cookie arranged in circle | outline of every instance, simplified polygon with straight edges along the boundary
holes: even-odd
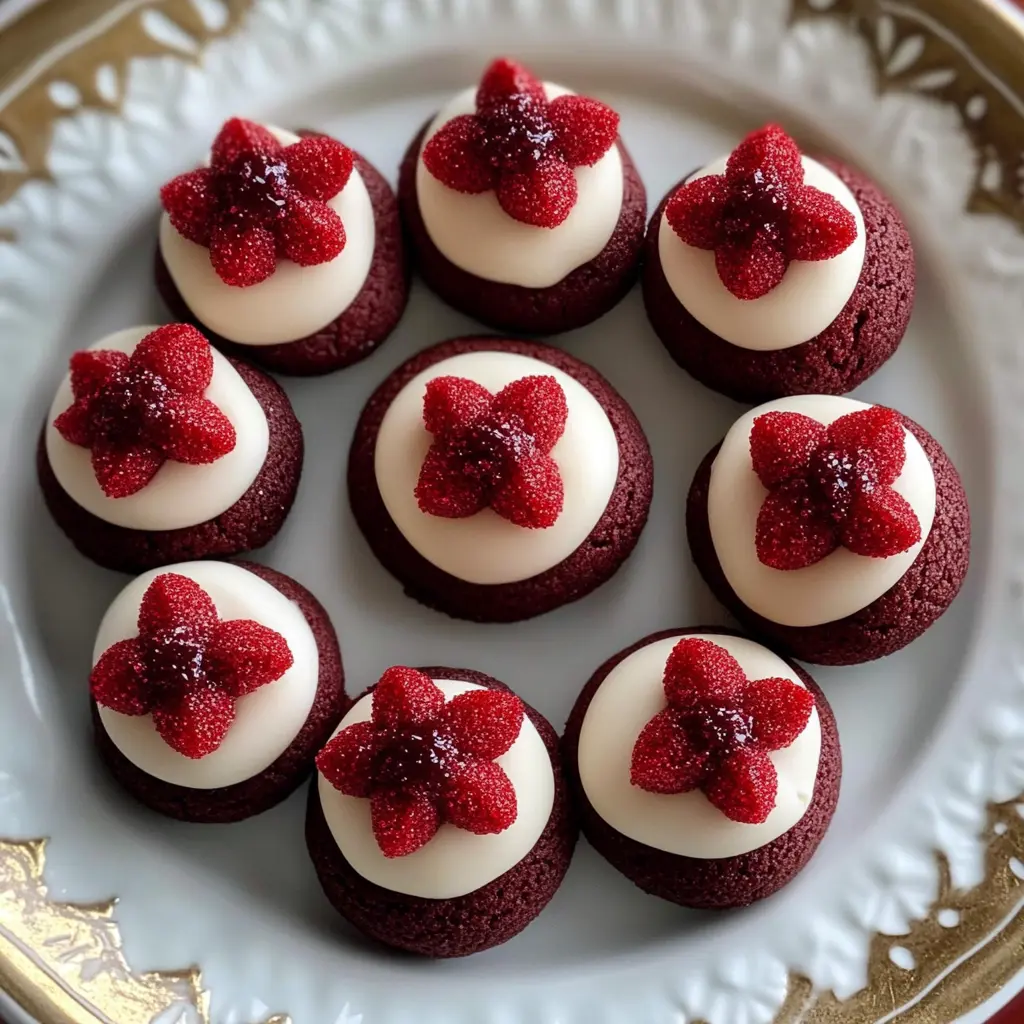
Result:
[[[757,403],[794,393],[846,394],[870,376],[896,351],[909,322],[915,291],[914,254],[909,235],[896,208],[869,178],[837,161],[805,156],[778,125],[769,125],[749,135],[731,155],[713,162],[672,188],[655,211],[647,230],[642,281],[648,320],[675,361],[701,383],[738,401]]]
[[[172,314],[201,328],[220,350],[282,374],[317,375],[339,370],[367,356],[387,338],[404,312],[410,283],[396,198],[386,180],[366,159],[329,136],[307,131],[296,133],[235,118],[226,122],[213,142],[209,165],[176,177],[160,190],[163,207],[155,267],[156,285]]]
[[[605,104],[536,78],[518,63],[502,58],[489,65],[478,85],[457,94],[413,139],[400,166],[399,201],[417,269],[430,288],[450,305],[495,329],[545,336],[573,329],[599,318],[622,299],[635,281],[646,221],[646,193],[638,172],[618,136],[618,115]]]
[[[306,827],[308,849],[323,890],[337,911],[360,931],[379,942],[428,957],[459,957],[497,946],[520,932],[543,910],[559,886],[570,862],[578,834],[559,760],[557,735],[547,720],[498,680],[471,670],[434,667],[416,669],[392,667],[357,700],[317,759],[318,773],[309,793]]]
[[[687,907],[721,909],[744,906],[773,894],[793,879],[811,858],[828,828],[838,800],[842,759],[834,716],[822,692],[805,671],[738,633],[715,626],[654,633],[607,660],[583,688],[569,717],[563,741],[564,761],[585,837],[600,854],[644,891]]]
[[[855,665],[893,653],[923,634],[953,602],[967,572],[970,552],[970,514],[960,477],[939,443],[915,422],[890,409],[837,396],[805,395],[768,402],[741,417],[697,469],[687,501],[687,533],[693,560],[714,594],[746,628],[787,656],[818,664]]]
[[[53,518],[81,553],[106,568],[133,573],[176,562],[241,554],[265,545],[278,533],[293,504],[301,475],[304,448],[301,428],[285,392],[264,372],[219,354],[198,330],[184,323],[158,327],[132,327],[110,335],[71,357],[70,368],[54,398],[37,449],[37,472],[45,500]]]
[[[349,706],[337,638],[327,612],[310,592],[286,575],[256,563],[204,561],[184,563],[149,572],[132,581],[112,603],[99,627],[90,680],[95,745],[115,780],[138,801],[165,815],[192,822],[231,822],[253,816],[279,803],[309,777],[314,758]]]
[[[422,351],[393,372],[370,398],[358,422],[349,457],[348,486],[353,515],[376,556],[416,600],[456,617],[482,621],[513,621],[538,615],[582,597],[612,577],[632,551],[645,525],[652,495],[653,471],[648,444],[638,421],[624,400],[592,367],[559,350],[542,344],[491,337],[450,340]]]

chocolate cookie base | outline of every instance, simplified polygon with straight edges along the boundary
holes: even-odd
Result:
[[[827,830],[838,800],[842,765],[839,739],[833,712],[815,681],[795,664],[789,665],[814,695],[821,726],[821,749],[813,796],[803,817],[789,830],[763,847],[734,857],[707,859],[692,858],[662,851],[623,835],[600,817],[585,794],[578,772],[578,739],[587,708],[604,679],[626,657],[655,641],[697,633],[742,635],[721,627],[699,627],[653,633],[606,661],[585,685],[570,713],[562,743],[567,776],[583,832],[591,845],[617,869],[644,891],[683,906],[701,909],[725,909],[745,906],[770,896],[787,884],[806,866]]]
[[[237,502],[215,518],[193,526],[161,531],[147,531],[113,525],[85,510],[60,486],[46,453],[44,426],[37,449],[37,471],[45,502],[58,525],[82,554],[105,568],[135,574],[167,564],[207,558],[221,558],[253,550],[267,544],[280,529],[294,501],[301,475],[304,452],[302,430],[286,394],[272,378],[252,367],[232,359],[232,363],[263,409],[270,429],[267,458],[253,483]]]
[[[408,596],[454,617],[484,622],[509,622],[534,617],[581,598],[608,580],[631,553],[646,522],[653,492],[653,466],[647,441],[641,426],[625,401],[596,370],[566,353],[543,344],[490,337],[467,337],[444,342],[424,350],[394,371],[374,393],[361,414],[352,443],[348,468],[349,499],[356,521],[381,564],[402,583]],[[578,380],[596,398],[610,419],[619,447],[619,475],[605,511],[589,536],[571,555],[547,571],[519,582],[491,585],[469,583],[444,572],[418,553],[405,538],[387,512],[377,484],[374,463],[377,436],[385,413],[403,386],[427,367],[458,354],[486,350],[507,351],[531,357],[554,366]]]
[[[617,141],[623,164],[623,199],[619,219],[606,246],[595,258],[576,268],[554,285],[544,288],[530,288],[483,279],[458,267],[442,254],[428,233],[420,209],[416,187],[416,165],[428,123],[416,134],[403,159],[399,174],[398,199],[416,267],[426,284],[450,306],[497,330],[545,336],[578,328],[604,315],[626,295],[636,279],[643,240],[646,215],[646,192],[637,170],[623,144]]]
[[[516,865],[492,881],[466,895],[444,899],[431,899],[408,895],[383,888],[356,873],[336,844],[327,824],[318,794],[318,778],[314,777],[309,794],[306,824],[307,846],[324,893],[336,910],[360,932],[387,945],[432,958],[460,957],[500,945],[519,933],[543,910],[560,885],[570,863],[578,832],[560,762],[557,734],[545,717],[524,702],[526,715],[535,726],[550,756],[555,783],[554,803],[547,824],[531,851]],[[476,671],[427,666],[419,670],[434,678],[457,678],[492,689],[508,690],[504,683]]]
[[[750,610],[739,598],[724,575],[711,538],[707,502],[711,468],[719,446],[711,450],[699,466],[688,495],[686,517],[689,545],[694,562],[715,596],[745,628],[781,654],[812,663],[831,665],[854,665],[892,654],[923,634],[952,603],[968,571],[970,548],[970,519],[967,501],[958,473],[937,441],[915,422],[902,415],[904,426],[916,436],[931,463],[936,485],[936,508],[932,528],[921,550],[904,576],[889,590],[866,607],[837,621],[797,628],[773,622]]]
[[[196,789],[168,783],[148,774],[125,757],[115,745],[103,725],[95,702],[91,702],[95,743],[104,764],[121,786],[142,804],[166,816],[191,822],[222,823],[239,821],[267,810],[283,800],[306,780],[312,769],[315,756],[330,737],[351,703],[345,694],[343,668],[336,634],[326,611],[311,593],[291,578],[265,566],[243,561],[235,563],[271,585],[298,606],[310,627],[315,638],[319,661],[318,684],[313,703],[304,725],[291,744],[272,764],[257,775],[234,785],[210,789]]]
[[[350,365],[368,356],[390,335],[404,312],[410,287],[410,271],[405,253],[397,201],[387,181],[368,161],[356,154],[355,163],[370,196],[375,222],[374,251],[366,280],[354,300],[337,318],[307,337],[274,345],[246,345],[233,342],[213,332],[196,317],[175,284],[157,246],[155,260],[155,278],[158,291],[175,319],[194,324],[224,353],[249,361],[281,374],[309,376],[326,374]],[[319,133],[302,131],[300,137]]]
[[[861,210],[866,228],[866,248],[862,273],[850,299],[834,321],[816,337],[800,345],[773,351],[752,351],[729,343],[696,320],[677,299],[665,276],[659,255],[658,238],[664,207],[681,182],[666,195],[651,218],[645,242],[642,287],[647,314],[653,328],[674,360],[696,380],[735,400],[755,404],[795,393],[846,394],[877,371],[899,346],[911,315],[915,290],[915,263],[910,237],[897,210],[871,180],[836,161],[825,159],[824,163],[851,189]]]

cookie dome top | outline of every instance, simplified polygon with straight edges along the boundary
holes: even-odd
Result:
[[[213,789],[240,783],[266,769],[293,743],[308,717],[318,686],[319,657],[314,636],[299,607],[269,583],[236,564],[206,561],[181,563],[145,573],[127,586],[115,599],[102,620],[95,643],[90,688],[104,729],[123,755],[142,770],[162,781],[195,789]]]
[[[691,176],[670,195],[658,226],[658,254],[667,280],[678,301],[705,327],[739,348],[767,351],[792,347],[814,338],[836,318],[853,294],[864,264],[866,237],[863,216],[852,192],[831,168],[803,154],[792,139],[777,125],[768,125],[748,135],[732,153],[709,164]]]
[[[85,510],[114,525],[143,530],[170,530],[195,525],[216,517],[237,502],[254,482],[268,454],[269,428],[262,407],[229,361],[212,348],[201,333],[187,324],[130,328],[109,335],[71,357],[69,372],[58,389],[48,417],[45,439],[47,455],[60,486]]]
[[[846,617],[878,599],[908,571],[928,537],[935,514],[936,486],[932,466],[921,445],[896,412],[839,396],[803,395],[780,399],[755,408],[738,419],[727,434],[711,468],[707,514],[714,549],[729,584],[743,603],[764,618],[789,626],[812,626]]]
[[[305,132],[303,136],[235,117],[224,124],[214,140],[207,164],[170,180],[161,190],[160,252],[177,289],[199,321],[218,334],[239,344],[268,345],[296,340],[312,334],[342,314],[358,295],[368,276],[375,244],[375,222],[372,204],[353,152],[334,138]]]
[[[440,111],[426,130],[417,163],[416,193],[426,230],[443,255],[461,269],[491,281],[540,288],[555,285],[577,267],[595,258],[607,246],[620,216],[623,192],[623,167],[616,140],[619,116],[605,104],[536,78],[522,66],[502,57],[489,65],[478,86],[465,89]]]
[[[386,671],[374,688],[353,706],[317,760],[319,795],[327,824],[343,856],[363,878],[394,891],[436,900],[473,892],[515,866],[536,844],[550,817],[554,800],[554,775],[550,755],[519,699],[508,690],[456,678],[437,678],[412,668],[394,667]]]

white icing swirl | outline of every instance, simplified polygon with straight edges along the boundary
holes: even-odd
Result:
[[[354,168],[343,190],[326,203],[341,216],[347,239],[342,252],[330,262],[304,267],[280,257],[274,273],[264,281],[247,287],[232,287],[221,280],[211,266],[209,249],[182,237],[172,225],[166,212],[160,217],[159,248],[173,281],[194,315],[213,332],[239,344],[261,346],[297,340],[314,333],[341,315],[357,297],[367,279],[375,246],[375,220],[371,200],[358,168]],[[294,143],[299,137],[280,128],[266,126],[284,146]]]
[[[838,396],[804,395],[783,398],[759,406],[738,419],[728,432],[712,467],[708,498],[708,516],[714,548],[726,578],[742,602],[753,611],[770,620],[788,626],[812,626],[841,619],[871,604],[899,581],[913,563],[929,535],[935,514],[936,488],[932,467],[923,449],[913,434],[905,430],[906,456],[904,468],[892,487],[910,503],[921,525],[921,540],[905,552],[884,559],[858,555],[842,546],[814,565],[794,570],[776,570],[759,561],[755,544],[756,520],[767,491],[752,468],[749,438],[755,417],[774,410],[801,413],[827,425],[842,415],[871,407],[866,403]]]
[[[772,351],[793,347],[814,338],[834,321],[854,292],[863,268],[866,240],[864,218],[851,191],[837,175],[814,159],[803,156],[805,183],[833,196],[854,215],[857,225],[857,237],[849,247],[833,259],[818,261],[791,261],[780,284],[766,295],[752,300],[738,299],[724,286],[716,270],[714,253],[683,243],[662,213],[658,236],[659,256],[664,274],[676,298],[696,320],[718,336],[741,348],[757,351]],[[690,180],[725,171],[727,157],[723,157],[691,176]]]
[[[90,449],[67,442],[53,426],[54,420],[74,403],[69,374],[64,377],[49,411],[45,439],[48,460],[60,485],[77,504],[100,519],[125,528],[152,531],[179,529],[203,523],[223,513],[242,497],[259,474],[268,454],[269,429],[265,414],[249,388],[228,360],[213,348],[214,374],[204,396],[218,406],[235,428],[236,443],[232,451],[212,463],[196,465],[167,460],[146,487],[124,498],[110,498],[101,489],[92,467]],[[91,350],[104,349],[130,353],[155,326],[132,327],[107,336],[90,346]]]
[[[441,825],[435,837],[417,851],[403,857],[385,858],[373,835],[369,800],[343,795],[318,774],[318,792],[325,817],[336,845],[354,870],[367,880],[392,891],[430,899],[447,899],[461,896],[481,888],[518,864],[534,848],[550,817],[554,799],[554,778],[549,754],[535,726],[525,715],[519,735],[506,754],[496,759],[513,785],[517,801],[517,818],[511,826],[498,834],[478,835],[449,824]],[[350,709],[334,734],[351,725],[371,719],[372,694],[367,694]],[[447,700],[459,694],[484,687],[466,681],[436,679]]]
[[[801,820],[812,799],[820,756],[821,728],[816,708],[804,730],[790,746],[768,754],[778,772],[778,792],[775,806],[764,823],[753,825],[734,822],[712,805],[700,790],[679,794],[657,794],[632,785],[630,778],[632,750],[645,724],[667,705],[663,687],[663,673],[670,652],[683,637],[677,636],[653,642],[630,655],[612,670],[596,691],[585,715],[579,738],[578,768],[584,791],[599,816],[620,833],[648,846],[676,855],[702,859],[733,857],[753,851],[777,839]],[[784,677],[801,686],[805,685],[786,663],[770,651],[748,639],[718,634],[694,634],[692,638],[707,640],[727,650],[737,660],[749,679]]]
[[[604,513],[617,481],[619,462],[618,442],[606,413],[593,395],[571,376],[545,362],[510,352],[494,350],[459,354],[428,367],[403,387],[383,417],[375,448],[375,478],[387,511],[406,540],[427,560],[456,578],[475,584],[504,584],[533,577],[562,562],[584,542]],[[564,491],[563,509],[553,527],[529,530],[515,525],[488,508],[467,519],[446,519],[421,512],[414,494],[423,462],[433,438],[423,424],[423,398],[428,381],[447,374],[472,379],[494,393],[515,380],[532,375],[553,375],[565,393],[569,412],[565,430],[551,453],[560,470]]]
[[[221,746],[201,759],[188,758],[168,746],[156,731],[151,715],[127,716],[100,705],[100,721],[118,750],[137,767],[160,780],[180,786],[205,790],[241,783],[265,770],[292,744],[306,722],[318,688],[319,658],[315,638],[299,606],[270,584],[240,566],[224,562],[200,561],[172,565],[149,571],[133,580],[115,599],[102,620],[94,647],[93,664],[116,642],[138,636],[137,619],[144,593],[157,576],[171,572],[191,578],[208,593],[221,620],[252,619],[282,634],[293,656],[293,664],[280,678],[237,699],[236,716]]]
[[[623,165],[617,144],[593,165],[574,168],[578,191],[577,201],[566,220],[553,229],[521,223],[504,212],[493,191],[470,195],[450,189],[432,176],[420,158],[417,163],[416,176],[417,199],[427,232],[441,253],[460,269],[490,281],[532,288],[552,287],[577,268],[598,256],[611,239],[620,215],[623,195]],[[457,94],[437,115],[424,134],[423,145],[447,122],[457,116],[475,113],[476,86]],[[548,100],[573,93],[562,87],[545,81],[544,88]]]

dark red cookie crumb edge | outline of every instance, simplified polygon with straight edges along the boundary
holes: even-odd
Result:
[[[688,541],[693,560],[713,594],[749,631],[786,656],[822,665],[854,665],[892,654],[922,635],[945,611],[956,596],[968,571],[970,551],[970,513],[960,477],[939,443],[917,423],[901,414],[902,423],[917,437],[932,466],[936,484],[936,508],[932,528],[920,552],[905,575],[883,595],[864,608],[844,618],[815,626],[799,627],[781,625],[756,614],[743,603],[727,581],[712,543],[707,508],[711,468],[720,446],[714,446],[698,467],[688,495],[686,515]]]
[[[239,821],[263,812],[282,801],[303,783],[313,768],[313,759],[329,738],[351,704],[344,690],[344,672],[336,633],[326,610],[307,589],[288,576],[260,564],[240,561],[233,563],[262,579],[299,606],[315,638],[319,659],[318,683],[315,698],[305,723],[290,746],[269,766],[259,774],[234,785],[206,790],[180,786],[157,779],[138,767],[124,756],[110,738],[100,719],[97,705],[90,699],[95,742],[101,759],[118,783],[142,804],[166,816],[191,822],[222,823]]]
[[[304,447],[302,430],[286,394],[274,380],[253,366],[230,360],[263,409],[269,425],[268,455],[256,479],[238,501],[214,519],[188,527],[163,531],[135,530],[106,522],[83,508],[60,486],[45,451],[45,423],[37,446],[37,471],[45,502],[56,522],[80,553],[105,568],[135,574],[163,565],[206,558],[221,558],[254,550],[267,544],[279,531],[294,502],[302,470]]]
[[[599,816],[584,792],[578,769],[578,742],[587,708],[604,679],[625,658],[655,641],[698,633],[741,636],[741,632],[717,626],[667,630],[653,633],[615,655],[598,668],[579,695],[568,718],[562,742],[565,769],[584,835],[599,854],[644,891],[682,906],[700,909],[723,909],[741,907],[770,896],[792,880],[809,861],[828,828],[838,800],[842,767],[839,739],[834,716],[825,696],[812,678],[797,665],[786,661],[814,695],[821,725],[821,752],[813,797],[802,819],[784,834],[761,848],[734,857],[711,859],[689,858],[656,849],[621,834]]]
[[[317,776],[311,783],[307,808],[306,839],[309,852],[325,895],[338,912],[360,932],[381,943],[427,957],[444,958],[463,956],[502,944],[523,930],[546,906],[561,883],[568,868],[577,838],[578,831],[561,765],[557,733],[548,721],[524,701],[526,715],[537,729],[550,756],[555,780],[555,795],[551,815],[536,845],[520,862],[493,881],[463,896],[436,900],[402,894],[384,888],[360,876],[345,859],[330,833],[319,799]],[[462,679],[493,689],[509,690],[504,683],[477,671],[441,667],[423,667],[418,670],[434,678]]]
[[[726,341],[697,321],[678,301],[663,272],[658,249],[658,236],[665,204],[682,182],[670,189],[651,217],[645,241],[642,286],[645,307],[652,327],[676,363],[701,383],[735,400],[755,404],[788,395],[810,393],[843,394],[852,390],[878,370],[896,350],[903,337],[911,315],[915,289],[915,263],[911,240],[897,209],[869,178],[837,161],[821,159],[852,191],[861,209],[867,231],[863,271],[852,296],[831,325],[813,339],[791,348],[765,352],[747,350]]]
[[[422,351],[395,370],[371,396],[358,421],[349,455],[348,476],[349,497],[354,517],[374,554],[385,568],[402,583],[407,594],[424,604],[458,618],[486,622],[511,622],[539,615],[583,597],[608,580],[632,552],[646,522],[653,491],[653,465],[645,434],[626,402],[594,368],[561,351],[540,343],[489,337],[466,337],[443,342]],[[619,445],[619,474],[606,510],[586,540],[565,560],[543,573],[521,581],[497,585],[472,584],[458,579],[431,564],[410,545],[388,514],[376,482],[373,457],[382,418],[402,387],[424,369],[454,355],[482,350],[500,350],[530,356],[554,366],[578,380],[596,398],[609,417]]]
[[[550,335],[578,328],[604,315],[629,292],[638,275],[646,215],[646,192],[638,172],[621,140],[617,140],[623,164],[623,201],[619,219],[606,247],[593,259],[573,270],[556,284],[546,288],[529,288],[487,280],[457,267],[442,254],[429,235],[420,212],[415,182],[418,157],[429,120],[413,139],[401,162],[398,195],[408,241],[419,273],[430,289],[452,307],[495,329],[535,335]]]
[[[257,346],[234,343],[212,332],[193,313],[175,284],[157,246],[154,268],[157,289],[174,318],[196,325],[216,347],[226,354],[255,363],[276,373],[300,376],[322,375],[344,368],[365,358],[387,339],[400,320],[408,300],[411,274],[405,248],[397,201],[387,181],[375,167],[356,153],[355,164],[370,196],[375,222],[374,250],[366,281],[354,300],[337,318],[307,337],[274,345]],[[300,137],[321,134],[300,130]]]

